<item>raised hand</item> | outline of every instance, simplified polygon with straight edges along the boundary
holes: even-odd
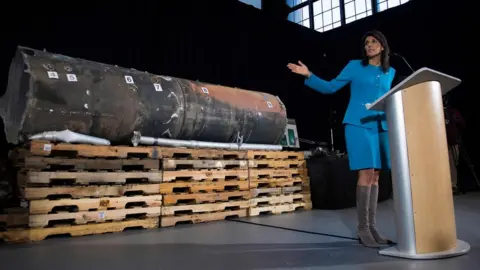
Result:
[[[310,72],[307,66],[305,65],[300,61],[298,61],[298,66],[297,64],[289,63],[287,66],[292,72],[298,74],[302,75],[306,77],[308,77],[310,76]]]

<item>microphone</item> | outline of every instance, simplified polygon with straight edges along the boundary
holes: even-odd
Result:
[[[412,72],[413,74],[415,71],[408,62],[403,56],[397,53],[393,52],[392,53],[391,51],[390,56],[395,56],[401,58],[403,61],[408,67]]]

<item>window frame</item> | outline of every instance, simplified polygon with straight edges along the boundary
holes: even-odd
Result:
[[[303,22],[309,19],[309,26],[308,28],[313,30],[318,29],[326,27],[324,25],[316,28],[314,21],[314,17],[324,12],[324,11],[315,15],[314,14],[314,7],[313,9],[314,3],[323,0],[308,0],[304,2],[291,7],[289,14],[289,17],[292,12],[295,12],[303,8],[308,6],[309,12],[309,18],[303,19],[297,22],[291,21],[294,23],[302,25],[304,28],[305,26],[299,22]],[[348,22],[351,23],[355,21],[360,20],[366,17],[371,16],[384,11],[390,9],[387,3],[387,7],[385,10],[379,11],[379,7],[380,3],[385,1],[388,2],[388,0],[365,0],[367,5],[367,1],[371,1],[371,11],[367,9],[365,12],[367,15],[362,18],[356,18],[352,21]],[[325,32],[348,24],[346,21],[345,0],[339,0],[340,16],[340,26],[334,27],[328,30],[321,32]],[[413,0],[410,0],[404,3],[400,0],[400,4],[392,8],[396,8]],[[352,17],[356,17],[358,15],[355,10],[355,15]],[[333,23],[332,21],[332,26],[337,22]],[[371,12],[371,14],[367,13]]]

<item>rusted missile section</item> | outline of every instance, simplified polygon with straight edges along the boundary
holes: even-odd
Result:
[[[278,98],[270,94],[192,81],[184,79],[156,75],[145,72],[55,54],[23,47],[19,47],[11,64],[7,91],[0,99],[0,115],[3,119],[7,141],[16,144],[27,136],[47,131],[59,131],[67,129],[88,135],[107,139],[114,143],[129,143],[135,130],[146,136],[190,140],[225,142],[237,142],[238,137],[242,137],[244,143],[276,144],[280,142],[287,122],[286,108]]]

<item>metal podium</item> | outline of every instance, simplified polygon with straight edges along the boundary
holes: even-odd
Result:
[[[466,254],[470,249],[469,244],[457,239],[453,200],[442,96],[460,84],[460,80],[451,76],[426,68],[421,68],[405,79],[373,103],[365,105],[369,110],[384,111],[387,117],[390,148],[396,229],[397,235],[397,246],[380,250],[378,254],[413,259],[430,259],[451,257]]]

